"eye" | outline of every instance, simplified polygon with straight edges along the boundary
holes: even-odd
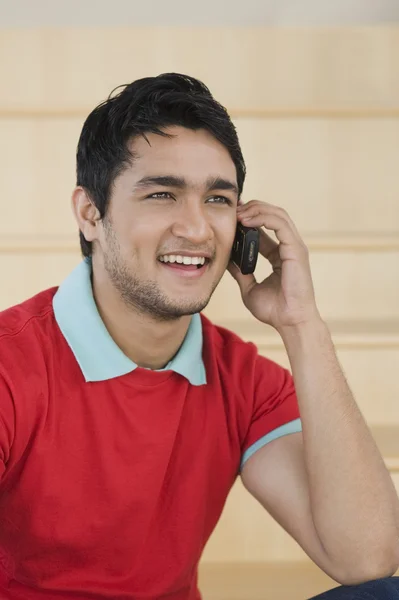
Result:
[[[232,205],[232,201],[226,197],[222,196],[214,196],[210,198],[209,197],[208,202],[218,204],[225,204]],[[216,203],[215,201],[216,199]]]
[[[172,198],[171,194],[168,192],[157,192],[146,197],[148,198],[161,199],[168,198]]]

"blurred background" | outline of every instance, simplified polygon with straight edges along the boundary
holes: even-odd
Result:
[[[258,198],[286,208],[309,247],[318,306],[331,329],[341,364],[399,490],[399,294],[399,3],[395,0],[305,0],[248,0],[244,2],[208,0],[193,4],[179,0],[137,3],[126,0],[94,1],[0,0],[0,311],[46,288],[59,284],[80,260],[77,230],[69,203],[75,180],[75,150],[84,118],[117,86],[142,77],[173,71],[201,78],[234,118],[249,171],[243,199]],[[305,598],[337,585],[310,563],[299,546],[275,523],[237,481],[215,532],[205,550],[201,567],[201,585],[205,600],[239,600]],[[236,283],[226,273],[205,314],[257,344],[261,353],[289,368],[288,359],[281,341],[271,328],[260,327],[243,307]],[[257,270],[260,277],[270,271],[261,261]]]

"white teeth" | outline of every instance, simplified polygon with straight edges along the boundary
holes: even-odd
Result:
[[[176,262],[180,264],[191,265],[189,264],[198,265],[203,265],[205,262],[205,257],[190,257],[178,255],[165,255],[160,257],[161,262],[167,262],[174,263]]]

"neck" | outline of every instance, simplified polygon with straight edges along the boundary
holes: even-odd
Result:
[[[164,368],[178,351],[186,335],[191,319],[190,315],[168,322],[157,321],[149,316],[142,314],[125,304],[108,280],[100,280],[93,271],[92,279],[93,295],[100,315],[109,333],[115,342],[124,353],[128,357],[139,366],[155,370]]]

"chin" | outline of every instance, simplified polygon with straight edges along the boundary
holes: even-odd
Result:
[[[162,320],[174,320],[186,316],[192,315],[201,312],[206,307],[209,302],[210,298],[201,300],[197,299],[188,300],[187,298],[185,302],[179,301],[174,302],[171,300],[162,306],[153,306],[151,311],[155,314]]]
[[[180,303],[171,309],[175,314],[179,314],[181,316],[192,315],[199,312],[203,311],[208,304],[209,303],[209,299],[201,302],[197,300],[190,303],[188,302],[184,304]]]

